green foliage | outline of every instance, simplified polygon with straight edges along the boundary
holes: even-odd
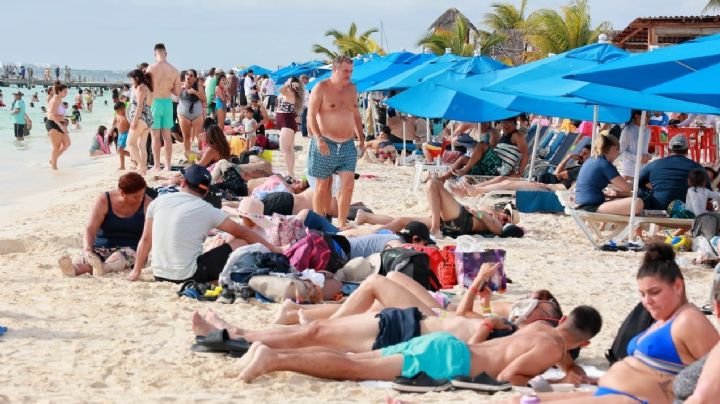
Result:
[[[354,57],[360,54],[373,53],[384,54],[384,51],[376,41],[371,38],[371,35],[379,31],[375,27],[362,32],[358,37],[358,30],[357,25],[353,22],[350,26],[348,32],[342,32],[335,29],[331,29],[325,32],[325,36],[333,38],[333,44],[337,50],[332,50],[319,44],[314,44],[312,47],[313,52],[324,55],[329,61],[340,55]]]

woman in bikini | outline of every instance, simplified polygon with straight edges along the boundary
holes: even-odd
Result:
[[[672,383],[679,372],[708,353],[719,340],[718,333],[704,314],[687,300],[683,275],[675,261],[675,255],[671,246],[662,244],[649,245],[637,275],[637,283],[643,304],[656,322],[631,340],[627,348],[629,356],[614,364],[600,379],[596,393],[568,393],[541,395],[541,402],[595,403],[616,402],[650,403],[655,404],[671,403],[674,398]]]
[[[230,160],[230,147],[226,137],[218,125],[212,125],[206,130],[205,135],[206,148],[203,152],[202,157],[198,164],[203,166],[208,167],[220,160]]]
[[[280,149],[287,168],[287,175],[292,178],[296,177],[294,168],[295,164],[294,138],[298,128],[296,120],[297,112],[303,110],[304,87],[297,77],[291,77],[279,91],[280,95],[277,99],[276,113],[275,118],[277,127],[280,128]]]
[[[52,144],[52,149],[50,163],[52,170],[58,170],[57,163],[60,156],[70,147],[71,143],[65,123],[65,108],[63,104],[63,99],[67,96],[68,90],[66,85],[56,82],[53,88],[52,96],[48,103],[47,116],[45,121],[45,125]]]
[[[206,101],[205,91],[203,86],[197,76],[197,72],[193,69],[188,69],[185,75],[179,98],[179,103],[177,109],[180,127],[182,131],[185,156],[188,157],[190,152],[193,139],[201,133],[204,114],[204,110],[203,105]]]
[[[132,86],[127,114],[130,124],[130,128],[127,141],[127,147],[132,159],[137,165],[137,172],[144,176],[147,174],[147,140],[153,120],[149,105],[151,104],[150,95],[152,91],[152,80],[150,80],[150,76],[139,69],[130,72],[128,76],[132,81]]]

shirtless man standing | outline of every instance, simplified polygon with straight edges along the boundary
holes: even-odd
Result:
[[[353,67],[352,58],[340,56],[334,60],[331,78],[318,84],[310,94],[308,109],[308,123],[310,131],[313,135],[310,147],[308,161],[308,174],[317,179],[317,187],[313,200],[313,210],[323,216],[329,211],[332,185],[332,174],[338,173],[341,181],[341,188],[338,199],[338,220],[341,228],[347,224],[347,218],[354,188],[354,177],[357,160],[357,151],[352,135],[357,136],[361,153],[364,152],[365,144],[362,122],[357,103],[357,92],[354,84],[350,83]]]
[[[146,72],[150,74],[153,86],[153,99],[151,110],[153,116],[152,133],[152,150],[155,164],[151,171],[156,172],[160,170],[160,159],[161,137],[165,147],[165,161],[164,171],[169,172],[171,168],[172,148],[171,129],[174,123],[173,114],[173,106],[171,95],[179,96],[180,88],[179,71],[166,61],[167,52],[163,43],[157,43],[154,48],[156,62],[149,67]]]
[[[578,306],[555,328],[542,322],[536,322],[508,336],[474,344],[462,341],[450,333],[438,332],[421,336],[402,343],[364,353],[352,354],[323,347],[311,347],[296,349],[273,349],[259,342],[254,343],[246,355],[249,364],[240,375],[241,380],[249,382],[262,375],[276,371],[293,371],[321,378],[340,380],[380,380],[391,381],[400,376],[412,378],[422,371],[435,379],[450,379],[460,376],[473,377],[485,372],[494,379],[510,382],[514,385],[526,385],[529,380],[566,359],[569,350],[588,345],[589,340],[599,332],[602,322],[600,315],[594,308],[587,306]]]

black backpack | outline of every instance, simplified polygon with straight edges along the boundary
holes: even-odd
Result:
[[[610,349],[604,354],[611,365],[627,356],[627,347],[631,339],[648,328],[654,321],[650,314],[641,303],[638,303],[629,314],[623,322],[618,330],[617,334]]]
[[[700,236],[704,236],[708,242],[714,237],[720,235],[720,213],[716,212],[707,212],[699,215],[693,220],[692,233],[693,238]]]
[[[385,275],[393,271],[397,271],[403,273],[411,278],[428,290],[432,291],[436,291],[441,288],[441,284],[434,272],[430,268],[430,264],[429,257],[426,253],[400,247],[383,250],[381,254],[381,267],[380,274]]]
[[[348,262],[351,252],[351,246],[346,237],[340,235],[323,233],[323,238],[327,244],[331,252],[329,260],[324,270],[334,274]],[[333,241],[334,241],[339,245],[342,250],[343,254],[340,254],[335,248]]]

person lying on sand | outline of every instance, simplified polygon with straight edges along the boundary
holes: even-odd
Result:
[[[73,260],[69,255],[65,255],[60,258],[58,264],[63,274],[67,276],[75,276],[91,272],[94,276],[101,276],[108,272],[116,272],[131,269],[135,263],[136,252],[142,233],[147,209],[152,200],[144,193],[147,185],[144,179],[140,174],[133,172],[128,172],[118,178],[118,189],[103,193],[96,198],[83,237],[83,255]]]
[[[368,224],[381,225],[386,229],[398,231],[411,221],[419,221],[427,225],[430,229],[431,233],[437,237],[444,235],[455,237],[462,235],[485,234],[504,235],[504,225],[509,223],[517,224],[519,218],[516,212],[497,212],[490,209],[472,210],[460,204],[437,178],[432,178],[424,185],[430,208],[430,216],[404,217],[395,218],[387,215],[371,214],[364,212],[359,212],[356,219],[356,224]]]
[[[519,177],[515,177],[499,176],[489,180],[476,184],[472,184],[469,177],[462,177],[457,181],[447,183],[447,188],[454,194],[458,196],[478,196],[494,191],[521,190],[540,190],[557,191],[570,189],[576,180],[583,162],[587,160],[590,156],[590,145],[586,145],[579,154],[568,154],[555,169],[553,173],[548,173],[536,176],[534,182],[527,181],[523,178]],[[568,165],[572,162],[577,163],[568,168]]]
[[[423,335],[402,343],[358,354],[352,354],[326,347],[312,347],[297,349],[272,348],[261,342],[254,343],[243,359],[248,364],[239,376],[242,381],[249,382],[263,375],[277,371],[293,371],[316,377],[338,380],[379,380],[392,381],[398,376],[412,378],[422,371],[434,379],[449,379],[461,376],[475,376],[485,372],[492,378],[509,382],[515,385],[525,385],[531,378],[544,372],[568,355],[568,350],[587,345],[590,339],[599,332],[602,322],[600,315],[593,307],[579,305],[556,329],[539,321],[509,336],[479,343],[467,343],[446,332],[435,332]],[[491,324],[487,321],[482,327],[490,328]]]

